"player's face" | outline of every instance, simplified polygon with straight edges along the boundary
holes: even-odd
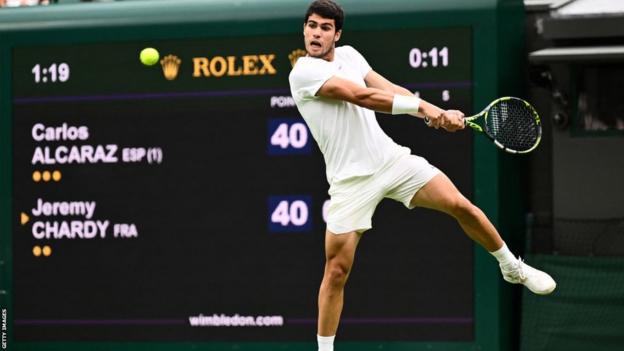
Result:
[[[342,31],[336,31],[334,19],[327,19],[313,13],[304,24],[304,38],[306,50],[309,56],[319,58],[330,60],[333,60],[333,56],[335,44],[339,39]]]

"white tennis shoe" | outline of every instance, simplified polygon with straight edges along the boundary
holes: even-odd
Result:
[[[542,271],[536,269],[523,262],[521,258],[518,258],[518,260],[512,264],[500,265],[501,272],[505,281],[514,284],[521,284],[527,287],[531,291],[536,294],[543,295],[547,295],[553,292],[556,287],[556,283],[550,275]]]

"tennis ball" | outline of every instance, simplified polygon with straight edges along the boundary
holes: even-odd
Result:
[[[146,48],[141,51],[140,54],[140,60],[143,64],[147,66],[151,66],[157,63],[159,59],[159,54],[157,50],[153,48],[149,47],[151,48]]]

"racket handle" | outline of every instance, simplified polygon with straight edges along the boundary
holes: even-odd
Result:
[[[478,130],[481,131],[481,130],[480,126],[477,125],[472,122],[471,122],[464,118],[464,126],[468,126]],[[430,126],[431,122],[430,118],[426,116],[424,118],[424,123],[428,126]]]

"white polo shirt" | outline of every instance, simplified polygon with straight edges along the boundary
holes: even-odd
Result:
[[[374,111],[367,109],[345,101],[324,98],[315,95],[321,87],[328,79],[334,76],[350,80],[361,86],[366,86],[364,78],[372,70],[364,57],[351,46],[336,47],[333,61],[309,57],[302,57],[298,59],[289,76],[291,92],[300,113],[306,122],[325,159],[327,179],[329,183],[353,177],[373,174],[388,162],[403,154],[409,154],[410,150],[395,143],[379,126]]]

